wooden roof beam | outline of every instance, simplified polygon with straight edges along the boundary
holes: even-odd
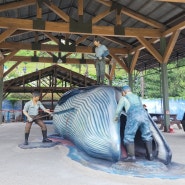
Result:
[[[0,43],[10,36],[11,35],[18,29],[14,27],[11,27],[9,28],[1,34],[0,35]]]
[[[12,10],[20,8],[27,6],[32,5],[36,3],[36,0],[24,0],[20,1],[9,3],[2,5],[0,5],[0,12],[7,11],[8,10]]]
[[[164,29],[164,25],[153,20],[148,18],[145,17],[147,16],[144,16],[133,11],[127,8],[122,5],[119,6],[122,6],[121,14],[122,13],[133,18],[142,22],[156,28]],[[99,0],[95,0],[98,2],[105,5],[106,6],[110,7],[112,6],[112,2],[108,1]]]
[[[0,60],[0,65],[2,65],[6,62],[10,60],[19,50],[20,49],[16,49],[13,51],[8,55],[3,58],[5,59]]]
[[[85,35],[81,37],[82,38],[77,39],[76,44],[76,46],[85,40],[89,37],[89,35]],[[68,53],[67,55],[66,53],[66,57],[70,56],[72,53]]]
[[[123,41],[117,39],[113,37],[104,36],[100,36],[103,38],[117,44],[123,47],[125,47],[125,46],[130,49],[133,47],[129,44]]]
[[[10,37],[12,37],[24,34],[29,32],[31,31],[18,30],[17,29],[14,33],[9,36]]]
[[[51,10],[56,14],[62,19],[67,22],[71,21],[70,20],[69,16],[63,11],[55,5],[52,3],[51,2],[47,3],[47,1],[43,1],[44,4]]]
[[[82,37],[76,40],[76,45],[80,44],[82,42],[88,38],[90,36],[88,35],[83,35]]]
[[[172,35],[169,42],[164,54],[163,58],[163,62],[166,63],[167,63],[172,52],[175,46],[177,40],[180,33],[180,30],[176,30]]]
[[[112,53],[110,52],[111,57],[124,69],[128,74],[129,72],[129,70],[125,63],[121,60],[120,61],[119,57],[116,56],[115,53]]]
[[[42,16],[42,8],[40,7],[38,1],[36,5],[37,5],[37,18],[39,19],[40,18],[41,20]]]
[[[130,69],[130,75],[132,73],[136,65],[140,52],[140,50],[137,50],[133,57]]]
[[[116,66],[116,62],[113,62],[109,76],[109,80],[113,80],[112,79],[115,73]]]
[[[116,25],[120,25],[120,27],[122,23],[121,16],[121,10],[119,13],[118,10],[116,10]]]
[[[142,45],[158,60],[158,62],[162,63],[162,57],[160,53],[153,47],[149,41],[148,41],[143,37],[137,37],[137,38]]]
[[[137,50],[141,50],[146,48],[142,45],[140,45],[136,47],[131,49],[129,52],[129,54],[134,54]],[[153,39],[148,40],[149,43],[156,43],[160,41],[159,37],[158,39],[155,38]]]
[[[125,36],[128,37],[136,37],[141,36],[145,38],[149,37],[152,38],[157,38],[161,37],[161,33],[159,29],[155,29],[139,28],[131,28],[127,27],[126,29],[125,27]]]
[[[17,61],[16,63],[3,74],[3,78],[7,76],[10,72],[16,68],[22,61]]]
[[[44,32],[42,33],[47,36],[49,39],[57,44],[59,44],[59,40],[50,33]]]
[[[184,29],[185,29],[185,21],[182,22],[171,28],[170,28],[162,33],[161,36],[162,37],[168,37],[178,30],[180,31]],[[134,48],[129,51],[130,54],[135,53],[138,49],[143,50],[141,49],[145,49],[144,45],[140,45]],[[152,43],[156,43],[160,41],[160,39],[158,38],[155,38],[151,39],[147,42]]]
[[[45,27],[44,29],[38,28],[33,28],[33,22],[34,20],[11,18],[5,18],[0,17],[0,28],[9,28],[11,24],[11,26],[17,27],[17,29],[21,30],[36,31],[47,32],[64,33],[72,33],[72,32],[70,32],[70,25],[69,23],[53,22],[45,21]],[[132,37],[143,36],[146,38],[152,38],[157,37],[157,38],[161,37],[161,33],[159,29],[136,28],[127,28],[129,27],[124,28],[122,33],[118,34],[115,34],[115,27],[113,26],[101,26],[93,25],[92,28],[92,33],[87,33],[89,35],[98,35],[120,37],[120,36],[127,37]],[[72,31],[74,35],[74,33],[79,34],[83,34],[81,33]],[[83,33],[84,34],[86,35],[86,33]]]
[[[185,21],[182,22],[171,28],[170,28],[162,33],[162,37],[167,37],[173,34],[174,31],[178,30],[182,31],[181,30],[185,29]]]
[[[101,20],[103,18],[110,14],[112,11],[111,12],[109,8],[108,10],[106,10],[103,12],[92,18],[92,24],[94,24]]]
[[[83,16],[83,0],[78,0],[78,14],[79,16]]]
[[[16,61],[32,62],[50,63],[57,63],[55,62],[54,62],[52,57],[39,57],[38,56],[37,61],[33,61],[33,60],[32,56],[15,56],[13,57],[7,61],[18,62]],[[63,63],[66,64],[83,64],[85,63],[81,63],[80,59],[70,58],[66,58],[66,62]],[[84,64],[94,64],[94,60],[92,59],[86,59],[86,63]],[[1,60],[0,63],[1,65]]]
[[[4,49],[8,49],[13,50],[15,48],[19,49],[20,50],[35,50],[40,51],[55,52],[59,52],[59,48],[58,45],[42,44],[41,43],[40,48],[33,48],[32,44],[30,43],[25,43],[7,42],[3,42],[1,43],[0,44],[0,48]],[[76,50],[75,52],[69,51],[69,53],[94,53],[93,47],[80,46],[76,46]],[[110,51],[115,53],[118,54],[128,54],[128,50],[124,48],[109,48]]]

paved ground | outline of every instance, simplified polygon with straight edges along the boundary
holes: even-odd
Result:
[[[20,149],[17,144],[23,143],[24,123],[8,123],[0,125],[0,184],[3,185],[76,185],[143,185],[147,184],[148,185],[166,185],[164,184],[173,185],[185,183],[185,179],[180,179],[172,180],[168,179],[152,178],[144,178],[134,177],[130,175],[126,176],[107,173],[103,171],[96,170],[86,167],[79,163],[70,159],[67,155],[68,153],[68,148],[62,145],[58,145],[51,148],[22,149]],[[180,163],[185,165],[185,149],[184,145],[185,137],[185,132],[175,127],[174,129],[175,133],[163,133],[171,148],[173,155],[172,161],[175,162]],[[33,125],[30,136],[30,141],[37,141],[42,139],[40,129],[37,125]],[[52,125],[47,125],[49,134],[53,133]]]

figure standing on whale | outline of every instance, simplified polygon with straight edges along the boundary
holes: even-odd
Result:
[[[122,160],[126,162],[129,161],[135,161],[135,147],[134,140],[137,130],[140,129],[141,133],[142,140],[144,141],[147,155],[146,156],[148,160],[153,160],[152,147],[152,134],[150,130],[150,121],[148,117],[147,113],[143,107],[143,106],[139,97],[131,92],[131,88],[129,86],[125,85],[122,89],[122,96],[117,106],[115,116],[115,121],[118,121],[118,119],[120,115],[123,108],[125,108],[125,110],[127,114],[127,119],[125,128],[124,133],[124,144],[126,148],[128,156]]]
[[[105,56],[106,58],[109,54],[109,51],[105,45],[101,44],[99,39],[97,38],[95,38],[94,43],[95,47],[96,45],[95,51],[97,59],[95,60],[96,62],[95,66],[96,66],[97,83],[98,84],[104,84],[105,70]]]

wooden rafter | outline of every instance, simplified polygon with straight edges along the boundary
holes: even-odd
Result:
[[[132,73],[136,65],[140,52],[140,50],[137,50],[133,57],[130,69],[130,75]]]
[[[20,49],[16,49],[13,51],[8,55],[3,58],[5,59],[0,60],[0,65],[2,65],[13,57],[19,50]]]
[[[121,13],[122,13],[131,17],[142,22],[147,24],[156,28],[163,28],[165,27],[161,24],[151,19],[147,18],[146,17],[139,14],[125,7],[123,7]],[[3,5],[0,6],[0,12],[13,9],[22,8],[22,7],[32,5],[36,3],[36,0],[23,0],[21,1],[20,1]],[[61,18],[67,22],[69,22],[69,16],[62,11],[56,6],[52,3],[51,2],[47,3],[48,2],[43,1],[44,4],[54,12]],[[101,0],[96,0],[96,1],[109,7],[113,6],[111,2],[109,2]],[[94,20],[95,22],[95,19]]]
[[[172,34],[178,30],[180,31],[184,29],[185,29],[185,21],[182,22],[171,28],[170,28],[162,33],[161,37],[168,37],[172,35]],[[144,45],[141,45],[137,46],[137,47],[130,50],[129,53],[131,54],[135,53],[139,48],[141,50],[145,48],[145,47]],[[150,39],[148,42],[151,44],[152,43],[156,43],[160,41],[160,39],[158,38],[152,38],[154,39]],[[165,60],[166,62],[166,59]]]
[[[180,30],[176,30],[172,35],[169,42],[164,54],[163,58],[163,62],[166,63],[167,63],[172,52],[174,48],[176,42],[180,33]]]
[[[117,57],[114,53],[110,53],[111,57],[124,69],[128,74],[129,72],[129,70],[125,63],[121,60],[120,61],[119,57]]]
[[[48,3],[44,1],[43,2],[48,8],[54,12],[62,19],[67,22],[69,22],[69,16],[63,11],[56,6],[52,3],[50,2]]]
[[[81,16],[83,15],[83,0],[78,0],[78,15]]]
[[[160,53],[150,44],[151,43],[144,38],[142,37],[137,37],[137,38],[142,45],[156,58],[158,62],[162,63],[162,57]]]
[[[112,11],[111,12],[109,8],[108,10],[106,10],[103,12],[102,12],[96,16],[92,18],[92,24],[94,24],[101,20],[103,18],[110,14]]]
[[[29,31],[20,30],[16,30],[14,33],[9,36],[10,37],[18,36],[29,32]]]
[[[120,27],[122,23],[121,16],[121,12],[118,12],[116,9],[116,25],[120,25]]]
[[[9,28],[0,35],[0,43],[10,36],[11,35],[18,29],[14,27],[11,27]]]
[[[182,22],[171,28],[170,28],[162,33],[162,37],[167,37],[173,34],[174,31],[178,30],[182,31],[181,30],[185,29],[185,21]]]
[[[164,25],[155,21],[151,19],[147,18],[146,17],[131,10],[123,6],[122,7],[121,13],[122,13],[133,18],[142,22],[156,28],[164,29]],[[105,5],[106,6],[110,7],[112,6],[112,2],[108,1],[99,0],[95,0],[98,2]]]
[[[0,12],[10,10],[16,9],[31,5],[35,4],[37,2],[34,0],[21,0],[23,1],[19,1],[5,4],[0,6]]]
[[[85,40],[89,37],[89,35],[85,35],[80,38],[76,40],[76,46]],[[66,53],[66,57],[70,56],[71,54],[72,53],[68,53],[67,55]]]
[[[38,1],[37,3],[37,18],[42,18],[42,8],[40,7]]]
[[[16,63],[3,74],[3,77],[5,77],[13,70],[23,61],[17,61]]]
[[[32,50],[42,51],[53,52],[59,52],[59,47],[57,45],[43,44],[40,45],[40,49],[36,48],[34,49],[32,48],[32,44],[30,43],[22,43],[6,42],[2,42],[4,43],[0,43],[0,48],[5,49],[11,49],[11,50],[15,48],[17,48],[21,50],[21,49]],[[94,47],[78,46],[76,48],[76,53],[94,53],[93,48]],[[127,49],[123,48],[109,48],[110,51],[117,54],[123,53],[121,54],[126,54],[128,53]],[[69,53],[73,53],[75,52],[71,52]]]
[[[121,25],[121,14],[129,16],[133,18],[151,26],[160,29],[144,28],[132,28],[126,27],[121,35],[115,34],[115,26],[106,26],[92,25],[92,33],[70,32],[70,17],[63,11],[56,6],[50,1],[43,1],[41,2],[66,22],[56,22],[44,21],[45,26],[44,29],[37,29],[33,28],[33,20],[25,19],[21,19],[0,17],[0,28],[8,29],[0,35],[0,42],[4,41],[3,40],[3,36],[5,38],[18,34],[24,33],[29,31],[31,32],[35,32],[39,31],[46,35],[50,40],[55,41],[58,45],[58,40],[56,37],[52,36],[51,32],[66,34],[84,34],[80,40],[76,42],[76,46],[84,39],[92,35],[98,35],[111,41],[110,36],[115,38],[111,40],[116,43],[115,37],[132,37],[137,38],[141,41],[141,45],[134,48],[125,42],[119,44],[126,47],[122,53],[118,53],[118,50],[111,50],[111,52],[119,55],[124,55],[130,53],[135,53],[139,50],[147,48],[150,52],[159,62],[163,62],[167,60],[171,54],[173,48],[178,37],[177,29],[180,31],[185,28],[185,21],[165,31],[164,31],[164,26],[156,21],[155,21],[135,12],[120,4],[121,6],[121,11],[118,13],[116,8],[116,25]],[[12,9],[21,8],[25,6],[33,5],[33,4],[37,5],[37,18],[42,18],[42,8],[38,4],[36,0],[23,0],[13,3],[6,4],[0,6],[0,12]],[[173,47],[168,45],[166,52],[162,59],[160,54],[151,44],[159,41],[161,37],[167,37],[171,36],[171,42]],[[95,0],[98,2],[108,7],[108,10],[105,11],[92,18],[92,23],[94,24],[104,17],[111,13],[115,9],[112,9],[112,1]],[[83,15],[83,0],[78,0],[78,15]],[[42,50],[46,49],[47,52],[58,51],[52,45],[50,50],[46,47],[41,49]],[[91,50],[85,49],[83,53],[87,53]],[[8,49],[12,50],[18,47],[12,47]],[[11,30],[14,28],[15,30],[11,34]],[[70,52],[66,55],[68,56],[72,53]],[[145,38],[153,38],[149,40]],[[10,28],[10,25],[13,26],[13,28]],[[31,47],[27,45],[28,49]],[[80,48],[77,52],[82,50]]]
[[[128,47],[126,48],[130,49],[133,47],[131,45],[123,41],[117,39],[113,37],[104,36],[100,36],[103,38],[117,44],[123,47]]]
[[[50,33],[44,32],[42,33],[47,36],[50,40],[56,42],[54,43],[59,44],[59,40]]]
[[[80,44],[82,42],[88,38],[90,36],[88,35],[83,35],[82,37],[76,40],[76,45]]]
[[[53,58],[51,57],[39,57],[38,56],[37,61],[33,61],[32,57],[30,56],[15,56],[10,59],[8,60],[10,61],[14,61],[16,62],[22,60],[20,61],[30,62],[34,62],[49,63],[54,63]],[[80,59],[70,58],[66,58],[66,59],[65,63],[68,64],[79,64],[81,63]],[[94,60],[92,59],[86,59],[86,64],[94,64]],[[1,65],[1,60],[0,63]]]
[[[116,63],[117,62],[113,62],[109,76],[110,76],[110,79],[111,81],[115,73]]]

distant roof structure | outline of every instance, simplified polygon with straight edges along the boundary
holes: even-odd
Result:
[[[78,73],[65,68],[58,65],[52,65],[52,66],[24,75],[4,82],[4,91],[3,98],[5,98],[11,93],[31,93],[35,91],[33,90],[38,90],[39,92],[46,93],[58,93],[56,94],[64,93],[74,88],[78,87],[91,86],[96,85],[96,81],[92,79]]]
[[[93,40],[96,35],[101,39],[102,44],[106,45],[110,50],[111,55],[119,65],[129,73],[135,70],[142,71],[146,69],[157,67],[162,63],[171,61],[185,57],[185,4],[184,0],[123,0],[116,1],[112,0],[36,0],[0,0],[0,47],[1,51],[5,57],[0,62],[1,65],[8,61],[16,61],[18,66],[21,61],[42,62],[47,62],[56,63],[59,57],[63,57],[63,62],[68,63],[93,63],[93,59],[85,58],[85,54],[89,54],[94,53]],[[23,56],[14,56],[21,49],[33,50],[35,54],[31,57]],[[164,55],[161,55],[160,48],[160,38],[166,38],[167,46]],[[82,53],[82,59],[78,60],[71,57],[71,53]],[[36,51],[48,52],[48,57],[42,57],[37,55]],[[54,52],[67,52],[65,56],[56,55]],[[44,44],[49,41],[54,41],[57,45]],[[132,64],[128,63],[128,56],[132,56]],[[66,42],[62,44],[61,39],[64,39]]]

